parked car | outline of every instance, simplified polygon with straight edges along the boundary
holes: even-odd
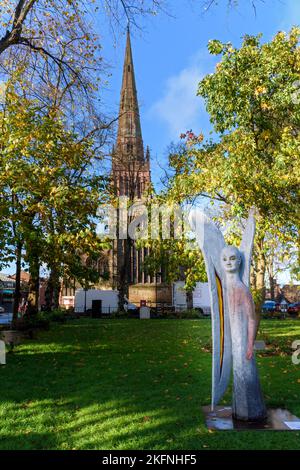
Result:
[[[287,313],[287,310],[289,305],[286,301],[282,301],[279,306],[279,308],[280,312],[285,313],[283,314]]]
[[[12,314],[8,313],[1,313],[0,316],[0,325],[9,325],[11,323],[12,319]]]
[[[295,302],[297,303],[293,303],[289,305],[287,310],[289,314],[294,315],[296,315],[300,313],[300,302]]]
[[[4,307],[0,306],[0,314],[3,313],[5,313],[5,311]]]
[[[129,301],[125,296],[124,298],[124,310],[129,313],[136,313],[140,310],[139,309],[135,304],[129,302]]]
[[[269,301],[265,301],[262,307],[262,311],[265,313],[269,313],[277,311],[276,310],[276,303],[275,301],[267,300]]]

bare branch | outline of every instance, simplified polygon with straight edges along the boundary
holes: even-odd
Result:
[[[20,0],[17,5],[16,7],[15,14],[13,22],[13,27],[18,27],[18,26],[23,24],[28,14],[34,5],[37,1],[38,0],[29,0],[27,4],[26,5],[26,0]]]

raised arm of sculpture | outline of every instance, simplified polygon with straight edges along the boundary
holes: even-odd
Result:
[[[243,234],[239,250],[240,250],[242,256],[241,277],[244,284],[248,287],[250,286],[250,273],[251,263],[256,225],[254,215],[255,209],[250,209],[248,217]]]
[[[250,289],[250,277],[251,261],[253,250],[255,231],[256,226],[255,217],[255,210],[253,207],[249,212],[248,218],[246,222],[240,246],[240,251],[242,256],[241,277],[244,284]],[[259,319],[256,314],[254,305],[252,300],[253,309],[253,313],[255,321],[255,329],[254,340],[255,340],[259,326]]]
[[[226,391],[230,379],[231,367],[231,343],[230,324],[228,312],[227,299],[223,277],[220,255],[226,244],[223,236],[221,232],[211,220],[199,209],[195,209],[190,213],[189,222],[191,227],[195,234],[197,242],[202,252],[205,263],[209,286],[211,306],[213,351],[212,366],[212,409],[216,406]]]

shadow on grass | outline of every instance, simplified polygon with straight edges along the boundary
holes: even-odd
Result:
[[[13,436],[9,435],[1,434],[0,440],[1,450],[34,450],[57,449],[58,444],[57,436],[55,432],[37,433],[31,431],[26,433],[20,433]]]
[[[210,383],[211,355],[201,351],[201,342],[206,342],[210,332],[210,323],[183,321],[174,322],[102,321],[85,320],[55,327],[52,331],[43,333],[38,339],[19,346],[13,354],[8,357],[8,365],[0,369],[1,388],[0,405],[0,449],[179,449],[224,448],[268,448],[269,444],[276,448],[299,448],[299,433],[282,433],[288,437],[273,436],[270,432],[264,438],[245,432],[209,433],[204,424],[201,405],[208,404],[210,399]],[[279,387],[278,381],[274,401],[282,399],[288,392]],[[263,358],[269,372],[270,366],[269,359]],[[280,367],[285,367],[284,358],[280,358],[282,362]],[[230,393],[225,399],[230,403]]]
[[[38,427],[44,436],[44,429],[54,430],[60,436],[54,444],[60,448],[126,448],[132,442],[132,447],[145,448],[174,439],[174,430],[190,428],[193,420],[198,424],[201,399],[195,391],[200,388],[205,391],[205,399],[209,401],[209,356],[202,368],[206,370],[202,377],[198,365],[194,359],[194,351],[201,348],[188,331],[180,332],[179,325],[162,333],[161,328],[154,327],[149,336],[149,328],[139,322],[135,324],[114,321],[113,325],[108,322],[93,322],[80,325],[73,323],[42,334],[39,339],[22,345],[9,357],[7,366],[1,370],[1,377],[5,384],[1,391],[1,419],[5,415],[5,422],[1,431],[2,439],[1,448],[20,448],[16,437],[26,428],[29,434],[24,433],[21,448],[32,445],[31,433]],[[194,401],[194,411],[189,404]],[[46,441],[46,449],[50,444]]]

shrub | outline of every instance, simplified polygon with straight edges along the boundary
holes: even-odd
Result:
[[[55,309],[49,313],[48,312],[48,317],[50,321],[62,323],[66,322],[67,318],[67,314],[65,310],[58,308],[59,309]]]
[[[200,309],[189,309],[187,310],[186,310],[179,312],[176,313],[176,317],[182,319],[197,319],[205,317]]]
[[[25,316],[21,318],[19,318],[12,323],[12,328],[17,330],[20,331],[25,331],[35,329],[45,329],[45,330],[49,329],[49,324],[50,324],[49,320],[45,315],[44,313],[37,313],[39,314],[29,316]]]

